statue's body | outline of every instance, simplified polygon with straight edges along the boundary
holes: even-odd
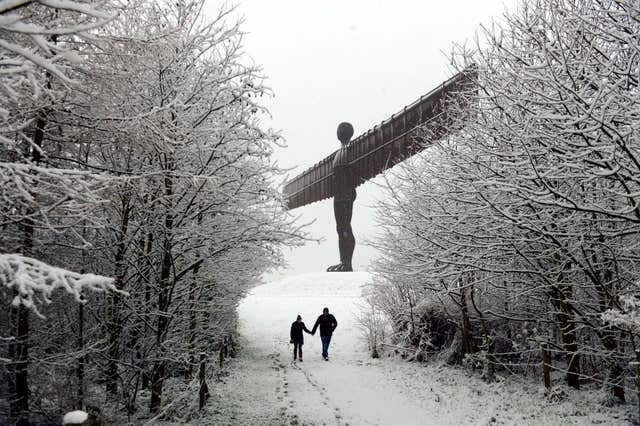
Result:
[[[294,209],[318,201],[333,197],[339,245],[340,263],[329,267],[326,271],[353,271],[352,260],[355,244],[355,240],[351,226],[353,204],[356,197],[356,187],[427,147],[433,142],[438,140],[456,130],[456,123],[460,123],[460,115],[475,98],[477,91],[476,83],[477,75],[474,65],[462,71],[372,129],[368,130],[352,141],[353,127],[348,123],[341,123],[338,127],[338,138],[342,144],[341,148],[291,180],[285,186],[283,192],[286,198],[286,209]],[[449,110],[448,104],[455,106]]]
[[[356,197],[356,193],[355,188],[351,185],[352,180],[350,174],[352,173],[351,166],[347,158],[347,150],[349,143],[354,131],[351,124],[342,122],[338,127],[337,134],[342,146],[337,152],[334,158],[333,165],[334,187],[334,213],[335,217],[339,243],[340,263],[329,267],[326,271],[333,272],[340,272],[353,271],[352,262],[352,258],[355,246],[355,240],[351,226],[353,204]]]

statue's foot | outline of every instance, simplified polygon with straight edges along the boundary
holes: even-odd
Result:
[[[343,266],[340,262],[340,264],[329,266],[326,271],[329,272],[337,272],[341,270],[339,269]]]
[[[327,272],[352,272],[353,270],[351,266],[352,265],[345,265],[341,263],[340,264],[334,265],[327,268]]]

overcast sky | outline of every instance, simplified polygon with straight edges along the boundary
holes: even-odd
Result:
[[[291,177],[308,168],[337,149],[336,126],[342,121],[350,121],[355,129],[355,137],[415,100],[453,75],[447,59],[453,43],[473,43],[475,33],[481,23],[490,24],[493,18],[499,18],[505,10],[515,10],[516,0],[447,0],[443,1],[373,0],[312,1],[290,0],[243,0],[238,2],[238,13],[244,16],[245,48],[248,56],[261,66],[276,97],[265,102],[273,117],[270,126],[281,131],[288,147],[277,151],[276,157],[282,167],[294,168],[290,173]],[[309,229],[315,237],[325,239],[319,244],[315,243],[287,252],[288,268],[280,273],[285,275],[321,271],[339,261],[332,201],[326,200],[291,211],[305,222],[316,221]],[[375,237],[374,215],[371,206],[380,194],[375,185],[368,183],[359,187],[352,222],[357,243],[353,261],[355,270],[365,270],[376,252],[362,243]]]

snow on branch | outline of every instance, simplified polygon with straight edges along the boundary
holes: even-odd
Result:
[[[8,139],[13,139],[14,129],[23,127],[31,120],[20,112],[38,109],[32,103],[40,103],[40,108],[45,100],[53,97],[55,91],[51,86],[51,79],[55,78],[67,86],[74,85],[74,81],[68,74],[70,65],[81,61],[76,44],[68,41],[89,36],[92,30],[104,25],[116,16],[109,13],[104,2],[88,2],[69,0],[48,0],[34,1],[0,0],[0,31],[3,35],[0,39],[0,143],[4,142],[3,134],[9,135]]]
[[[623,310],[613,309],[609,309],[600,316],[604,322],[636,333],[640,333],[640,299],[637,298],[631,295],[624,295],[619,298]]]
[[[107,176],[74,169],[44,168],[28,162],[22,163],[9,163],[0,161],[0,205],[9,206],[0,210],[0,226],[18,222],[28,218],[33,221],[35,225],[53,230],[52,217],[63,218],[67,221],[83,220],[88,225],[92,224],[92,216],[90,212],[100,205],[105,202],[100,194],[117,180]]]
[[[13,307],[21,304],[35,312],[40,317],[44,316],[38,311],[37,304],[51,304],[51,296],[54,291],[60,288],[73,295],[78,303],[85,303],[82,292],[86,290],[101,292],[112,291],[127,295],[127,293],[116,289],[112,278],[91,274],[82,274],[49,265],[35,259],[16,254],[0,254],[0,286],[16,290],[16,294],[12,301]]]
[[[83,14],[97,18],[108,20],[114,18],[111,14],[103,11],[97,10],[94,5],[90,5],[82,2],[66,0],[39,0],[39,4],[40,3],[54,9],[74,11]]]

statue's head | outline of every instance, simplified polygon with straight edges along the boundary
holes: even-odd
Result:
[[[341,143],[344,145],[348,144],[350,140],[354,133],[353,126],[347,122],[343,122],[338,125],[337,132],[337,136]]]

